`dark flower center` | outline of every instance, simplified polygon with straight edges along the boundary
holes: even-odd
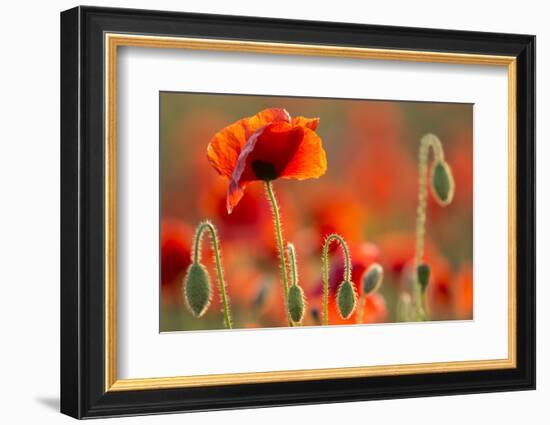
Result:
[[[263,180],[268,181],[276,179],[278,176],[278,174],[274,165],[274,164],[260,160],[254,160],[251,164],[252,169],[259,180]]]

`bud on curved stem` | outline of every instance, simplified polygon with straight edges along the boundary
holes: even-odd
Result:
[[[355,288],[350,280],[343,280],[338,288],[337,295],[337,304],[339,313],[343,319],[349,319],[355,310],[357,303],[357,295],[355,291]]]
[[[197,318],[202,317],[207,310],[210,304],[212,296],[210,278],[206,269],[201,263],[192,263],[187,270],[184,280],[184,292],[186,305],[191,314]]]
[[[295,324],[299,324],[303,320],[305,309],[305,299],[303,290],[298,284],[298,278],[295,249],[293,244],[289,243],[287,246],[291,275],[291,285],[288,294],[288,303],[287,307],[291,319]]]
[[[210,234],[217,272],[220,294],[223,306],[224,324],[226,328],[231,329],[232,325],[231,315],[221,261],[221,257],[217,233],[215,226],[210,221],[203,221],[197,227],[194,240],[194,245],[192,257],[192,263],[188,269],[184,281],[184,288],[186,303],[188,308],[194,316],[201,317],[208,309],[211,299],[210,280],[206,269],[201,262],[201,244],[204,231],[208,231]]]
[[[323,325],[328,325],[329,321],[328,308],[329,286],[329,267],[328,252],[331,242],[337,241],[344,254],[344,273],[343,280],[338,289],[337,298],[337,302],[340,313],[344,318],[348,318],[354,311],[356,304],[356,296],[355,289],[351,280],[351,260],[348,247],[343,237],[335,233],[328,235],[324,243],[322,255],[323,277]]]
[[[375,293],[380,287],[382,283],[383,279],[383,269],[381,265],[377,263],[373,263],[364,274],[362,278],[362,293],[360,299],[358,308],[357,323],[363,323],[364,310],[364,306],[367,294]]]
[[[439,161],[433,167],[431,179],[431,188],[434,198],[440,206],[446,206],[450,204],[454,196],[454,180],[449,164],[443,161]]]
[[[424,243],[426,218],[428,168],[428,160],[430,148],[433,152],[434,158],[434,164],[432,172],[430,186],[432,195],[440,206],[445,206],[451,203],[454,195],[454,181],[449,164],[445,161],[443,147],[438,137],[432,134],[427,134],[421,138],[419,153],[419,187],[416,232],[416,252],[415,263],[417,267],[423,263],[424,259]],[[414,290],[417,320],[422,320],[426,318],[426,312],[422,305],[422,300],[425,289],[420,288],[420,285],[416,275],[415,278],[416,282]]]

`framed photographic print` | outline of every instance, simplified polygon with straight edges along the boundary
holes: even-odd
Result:
[[[529,389],[535,388],[535,74],[535,36],[86,7],[78,7],[61,13],[61,189],[62,193],[61,370],[61,412],[79,418]]]

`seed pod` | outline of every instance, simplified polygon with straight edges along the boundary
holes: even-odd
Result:
[[[437,202],[442,206],[445,206],[451,203],[454,195],[454,179],[449,165],[443,161],[438,161],[433,168],[431,182],[432,193]]]
[[[362,279],[363,287],[363,294],[368,294],[377,291],[381,284],[383,279],[383,269],[381,265],[377,263],[373,263],[369,268],[364,274]]]
[[[355,309],[357,301],[357,296],[353,284],[349,281],[342,281],[338,289],[337,294],[337,304],[339,313],[343,319],[347,319],[351,316]]]
[[[293,322],[298,323],[302,321],[304,314],[304,294],[302,288],[296,285],[292,285],[289,289],[288,294],[288,310],[291,318]]]
[[[428,285],[430,276],[430,268],[428,264],[420,264],[417,268],[417,280],[420,285],[422,291],[423,293],[426,289]]]
[[[201,263],[192,263],[188,269],[184,279],[184,289],[186,305],[191,313],[198,318],[202,316],[207,310],[210,304],[212,294],[211,289],[210,278],[206,269]]]

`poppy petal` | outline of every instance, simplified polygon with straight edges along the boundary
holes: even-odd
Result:
[[[320,121],[320,118],[308,118],[300,116],[292,119],[292,125],[306,127],[312,130],[316,130],[317,127]]]
[[[218,132],[211,140],[207,148],[207,158],[215,170],[221,175],[230,178],[236,163],[242,147],[246,141],[246,130],[244,124],[244,120],[240,120]]]
[[[244,189],[247,182],[257,180],[262,180],[254,171],[252,164],[265,163],[271,163],[271,159],[276,160],[278,156],[274,149],[269,149],[269,147],[284,147],[286,143],[278,143],[275,136],[273,136],[271,127],[277,126],[289,127],[289,124],[283,123],[281,124],[273,124],[265,126],[257,131],[250,137],[245,145],[242,149],[233,171],[228,189],[227,200],[227,207],[228,213],[231,213],[234,207],[238,204],[244,193]],[[263,139],[263,143],[257,143]],[[257,144],[259,148],[256,150]]]
[[[252,117],[244,118],[224,128],[214,135],[207,148],[207,156],[214,169],[221,175],[230,178],[235,167],[242,148],[248,139],[252,134],[266,125],[275,122],[290,122],[290,116],[286,110],[282,108],[270,108],[262,111]]]
[[[325,174],[327,167],[327,163],[326,154],[323,148],[321,138],[313,131],[308,128],[301,127],[303,130],[303,136],[298,148],[291,159],[287,164],[284,170],[281,174],[281,178],[289,179],[291,178],[301,180],[311,178],[317,178]]]
[[[280,122],[284,122],[291,123],[291,118],[288,112],[283,108],[269,108],[271,109],[266,109],[247,119],[246,126],[249,133],[246,138],[250,137],[253,133],[266,125],[273,123]]]
[[[287,166],[292,160],[295,154],[298,150],[303,140],[306,129],[297,126],[295,127],[287,123],[274,123],[264,127],[253,134],[247,141],[240,154],[234,171],[231,179],[237,181],[273,180],[281,176]]]
[[[240,202],[244,194],[244,190],[246,186],[246,184],[232,179],[229,185],[227,195],[226,206],[228,214],[231,214],[236,205]]]
[[[273,180],[280,177],[287,178],[294,178],[299,180],[318,177],[326,173],[326,157],[321,140],[313,131],[306,127],[292,125],[285,122],[278,122],[267,125],[254,133],[248,140],[242,149],[233,172],[228,190],[227,201],[227,207],[229,214],[243,196],[244,188],[248,182],[260,180],[265,181]]]

